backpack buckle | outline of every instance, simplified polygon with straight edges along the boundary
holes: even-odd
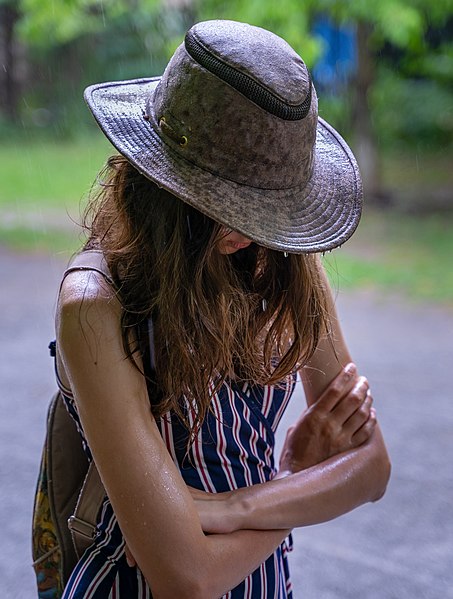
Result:
[[[68,518],[68,526],[71,531],[82,536],[91,540],[94,539],[96,527],[91,524],[73,515]]]

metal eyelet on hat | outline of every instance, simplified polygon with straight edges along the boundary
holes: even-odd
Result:
[[[186,135],[179,135],[167,122],[164,116],[161,116],[159,120],[159,126],[163,133],[179,144],[182,148],[188,144],[188,139]]]

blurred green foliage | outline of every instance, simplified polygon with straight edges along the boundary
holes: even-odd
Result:
[[[15,123],[0,109],[0,138],[37,147],[40,141],[84,139],[96,126],[82,99],[83,89],[92,82],[160,75],[174,49],[182,40],[185,30],[194,22],[205,19],[226,18],[244,21],[273,30],[288,41],[312,68],[325,49],[325,42],[313,32],[313,21],[320,15],[328,15],[333,22],[347,23],[357,30],[365,24],[367,35],[366,51],[372,57],[368,88],[361,93],[366,96],[372,140],[382,157],[393,151],[407,152],[417,159],[444,150],[448,156],[453,153],[453,0],[380,0],[377,4],[364,0],[30,0],[0,0],[0,8],[9,6],[18,15],[13,31],[22,44],[23,77],[18,107],[19,117]],[[320,114],[338,128],[354,147],[354,129],[363,126],[357,117],[357,90],[361,88],[360,82],[351,79],[349,86],[340,93],[322,93],[319,105]],[[427,187],[422,184],[405,196],[419,195]],[[441,204],[453,205],[452,192]],[[6,176],[5,184],[13,195],[13,187]]]
[[[92,122],[80,99],[83,88],[93,81],[132,78],[160,74],[186,29],[195,21],[214,18],[227,18],[244,21],[270,29],[281,35],[302,55],[309,66],[313,66],[323,51],[323,41],[312,33],[312,24],[317,15],[325,14],[338,23],[365,23],[370,26],[368,45],[376,60],[377,69],[370,102],[372,118],[377,130],[387,129],[380,139],[387,144],[425,140],[428,144],[449,145],[453,138],[452,116],[447,104],[453,104],[453,0],[383,0],[373,3],[362,0],[166,0],[1,0],[0,5],[15,5],[20,10],[15,32],[26,46],[30,72],[34,74],[25,82],[20,107],[21,120],[25,127],[62,137],[75,136]],[[352,94],[346,93],[340,97],[324,97],[321,107],[325,116],[346,133],[354,121]],[[13,133],[5,118],[0,116],[0,136],[8,136]],[[388,105],[398,108],[389,112]]]
[[[274,31],[288,41],[312,68],[325,49],[325,43],[312,32],[315,17],[327,14],[334,22],[351,24],[358,29],[364,23],[368,33],[366,50],[373,59],[374,69],[368,98],[371,120],[382,155],[383,182],[386,187],[396,187],[412,206],[417,193],[429,209],[436,186],[451,193],[453,186],[451,155],[453,148],[453,0],[380,0],[374,3],[367,0],[0,0],[0,9],[8,6],[18,15],[13,32],[21,46],[22,70],[26,73],[21,86],[18,123],[13,124],[0,109],[0,217],[0,242],[23,250],[74,251],[80,243],[80,234],[66,226],[72,217],[76,222],[93,179],[112,148],[99,132],[93,139],[94,123],[82,100],[83,88],[93,82],[159,75],[190,24],[203,19],[224,18],[248,22]],[[453,303],[453,281],[449,262],[453,251],[453,231],[449,219],[438,214],[420,219],[406,213],[365,213],[362,226],[345,248],[327,257],[332,279],[341,286],[379,286],[406,291],[415,296]],[[354,124],[354,97],[357,82],[353,81],[341,95],[325,94],[320,99],[320,114],[348,135]]]
[[[19,25],[19,31],[23,39],[32,45],[46,47],[63,44],[84,36],[98,32],[103,27],[107,27],[110,22],[126,16],[133,4],[119,0],[62,0],[58,1],[52,0],[18,0],[22,16]],[[149,6],[156,3],[147,2]]]
[[[379,85],[375,86],[371,100],[371,105],[376,129],[379,133],[381,143],[386,146],[413,148],[417,148],[425,150],[449,146],[453,138],[453,93],[449,86],[444,86],[438,79],[421,77],[404,79],[395,75],[392,70],[385,66],[379,70]]]

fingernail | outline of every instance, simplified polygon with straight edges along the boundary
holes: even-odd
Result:
[[[130,558],[126,557],[126,560],[129,567],[133,567],[134,565],[133,561]]]
[[[355,364],[351,362],[345,368],[345,373],[351,376],[352,375],[356,372],[356,368]]]

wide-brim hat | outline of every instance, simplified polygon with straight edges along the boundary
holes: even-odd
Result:
[[[355,158],[342,137],[318,115],[316,93],[305,63],[284,40],[269,31],[243,23],[216,20],[198,23],[189,30],[161,77],[97,84],[86,88],[85,98],[98,124],[114,146],[146,177],[221,224],[268,248],[295,253],[323,252],[341,245],[352,235],[360,219],[362,200],[361,178]]]

